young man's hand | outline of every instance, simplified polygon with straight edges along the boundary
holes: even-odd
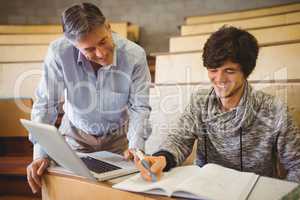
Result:
[[[144,160],[149,163],[150,167],[150,171],[155,175],[157,180],[161,180],[160,179],[163,174],[163,171],[166,166],[166,158],[163,156],[144,156]],[[135,156],[134,159],[136,167],[140,170],[141,174],[142,177],[147,181],[153,181],[150,173],[142,164],[140,160]]]
[[[38,192],[42,185],[41,178],[44,172],[49,165],[50,161],[48,158],[41,158],[39,159],[33,160],[31,164],[27,166],[27,180],[33,193],[34,193]]]

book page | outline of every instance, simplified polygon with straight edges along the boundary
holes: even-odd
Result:
[[[173,169],[169,172],[164,173],[160,180],[156,182],[148,182],[143,179],[140,174],[140,173],[120,183],[113,185],[113,188],[124,190],[126,190],[136,192],[140,192],[170,196],[173,190],[176,188],[177,184],[181,183],[184,180],[188,178],[192,177],[197,173],[200,168],[197,166],[186,166],[184,167],[178,167]]]
[[[176,191],[178,191],[173,193],[173,196],[186,197],[185,191],[194,195],[202,198],[207,199],[239,200],[246,199],[257,179],[259,176],[253,173],[241,172],[214,164],[207,164],[196,174],[195,174],[189,179],[183,182],[177,186]],[[181,192],[184,191],[184,193]]]

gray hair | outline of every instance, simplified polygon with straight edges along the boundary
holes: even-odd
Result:
[[[101,11],[96,5],[89,3],[83,3],[79,4],[76,4],[68,8],[62,13],[62,18],[61,16],[63,30],[65,37],[73,42],[77,41],[82,37],[84,36],[96,27],[103,25],[104,25],[105,21],[105,18]]]

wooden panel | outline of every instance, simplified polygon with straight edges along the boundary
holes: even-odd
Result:
[[[293,43],[282,45],[261,47],[259,55],[256,68],[252,74],[249,78],[251,80],[272,80],[299,79],[300,75],[298,57],[300,50],[300,43]],[[156,63],[155,82],[160,84],[167,83],[181,83],[204,82],[208,82],[207,74],[207,70],[203,67],[202,56],[202,52],[198,51],[199,52],[165,54],[163,55],[157,55],[156,59]]]
[[[42,63],[12,63],[10,64],[0,64],[0,96],[3,97],[30,97],[34,99],[34,92],[37,87],[41,77],[42,73]]]
[[[31,44],[48,44],[52,41],[62,36],[62,34],[0,34],[0,44],[3,45],[13,45],[20,44],[18,45]]]
[[[21,175],[25,176],[26,174],[26,168],[32,161],[32,156],[24,156],[22,157],[18,156],[12,157],[14,156],[2,156],[0,162],[0,174],[3,175]]]
[[[187,36],[175,37],[171,37],[169,40],[169,51],[172,52],[180,52],[189,51],[202,50],[206,42],[210,35],[211,34],[205,34],[201,35],[195,35]]]
[[[41,195],[33,195],[28,183],[27,184],[27,180],[26,176],[11,176],[8,175],[4,176],[0,176],[0,199],[3,200],[41,200],[36,198],[41,197]],[[14,198],[12,197],[16,195],[22,195],[21,197],[19,196]],[[22,197],[23,195],[24,199]]]
[[[127,22],[122,22],[118,23],[110,23],[111,25],[112,30],[117,33],[126,38],[127,38],[132,41],[137,42],[139,41],[139,26],[132,24],[131,24]]]
[[[52,34],[56,34],[58,35],[63,33],[61,25],[0,25],[0,34]],[[139,35],[139,27],[136,25],[129,24],[128,22],[111,22],[110,24],[113,31],[116,32],[122,36],[126,38],[129,37],[129,33],[130,35],[130,39],[135,39],[132,41],[138,41]],[[31,35],[27,37],[31,38]],[[0,39],[0,45],[1,43],[1,37]]]
[[[48,45],[16,45],[18,46],[12,45],[14,46],[8,45],[1,45],[0,48],[0,53],[1,51],[0,58],[0,62],[24,62],[41,61],[43,60],[46,54],[48,47]]]
[[[196,84],[187,84],[183,85],[164,85],[156,86],[150,89],[150,103],[152,107],[152,111],[150,116],[150,120],[152,125],[152,134],[146,142],[146,153],[152,153],[158,150],[159,146],[165,139],[170,129],[174,128],[180,115],[183,113],[186,106],[189,103],[191,94],[201,89],[205,89],[210,88],[210,85]],[[272,95],[276,96],[288,105],[291,113],[300,128],[300,103],[298,99],[300,92],[300,82],[297,83],[255,83],[251,84],[255,89],[260,90]]]
[[[151,82],[153,83],[155,80],[155,57],[153,56],[147,55],[147,61],[151,77]]]
[[[127,34],[128,22],[122,22],[120,23],[110,23],[112,31],[113,31],[117,33],[126,38],[127,38]]]
[[[224,25],[229,25],[239,27],[244,29],[255,28],[259,28],[271,26],[285,25],[288,24],[300,22],[300,12],[294,12],[292,13],[277,15],[256,18],[239,20],[223,22],[218,23],[206,24],[185,25],[181,26],[181,35],[189,35],[198,34],[211,33],[217,30]]]
[[[52,33],[62,33],[62,29],[61,25],[0,25],[0,34],[35,34]]]
[[[248,31],[256,37],[259,43],[259,45],[265,45],[278,42],[288,42],[300,39],[300,24],[292,24],[294,25],[289,25],[274,27],[258,29],[250,30]],[[170,38],[170,52],[176,52],[189,51],[202,50],[206,41],[209,38],[210,34],[206,34],[202,35],[195,35],[178,37],[174,37]]]
[[[5,194],[7,195],[2,195],[0,199],[3,200],[41,200],[41,198],[33,196],[32,197],[29,195],[28,194],[24,195],[20,195],[16,194],[9,195]],[[22,184],[27,184],[26,182]]]
[[[60,36],[55,34],[51,35],[47,34],[43,35],[26,35],[0,35],[0,50],[1,54],[0,55],[0,62],[25,62],[42,61],[46,54],[48,47],[48,42]],[[128,22],[122,23],[115,23],[111,24],[112,30],[120,34],[121,36],[126,37],[129,35],[127,34],[128,28]],[[138,37],[137,33],[138,27],[133,25],[131,36],[134,37]],[[19,44],[17,45],[10,45],[12,44]]]
[[[132,24],[131,23],[128,27],[128,39],[133,41],[135,42],[139,42],[140,33],[140,29],[138,25]]]
[[[0,131],[0,137],[25,137],[29,136],[26,130],[21,124],[19,120],[21,118],[30,119],[30,116],[32,104],[32,99],[30,98],[22,98],[18,99],[0,99],[0,122],[1,126]]]
[[[189,83],[203,81],[209,82],[208,81],[206,68],[203,67],[202,58],[202,52],[193,52],[191,53],[187,53],[159,55],[156,57],[155,80],[155,84],[176,83]]]
[[[194,16],[186,17],[185,22],[187,24],[209,23],[224,21],[249,18],[258,17],[262,16],[278,14],[287,12],[300,10],[300,3],[295,3],[297,4],[290,4],[279,6],[275,6],[266,8],[254,9],[247,10],[234,12],[222,13],[213,14],[200,16]]]
[[[0,137],[0,163],[1,161],[1,157],[5,156],[10,157],[24,157],[22,156],[32,157],[33,153],[33,145],[29,140],[27,134],[26,136],[18,137],[20,136],[9,137]]]

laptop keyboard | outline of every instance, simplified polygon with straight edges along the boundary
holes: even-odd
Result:
[[[120,167],[116,166],[100,160],[92,158],[93,157],[82,157],[81,159],[86,165],[88,169],[94,172],[98,173],[102,173],[116,170],[121,169]]]

